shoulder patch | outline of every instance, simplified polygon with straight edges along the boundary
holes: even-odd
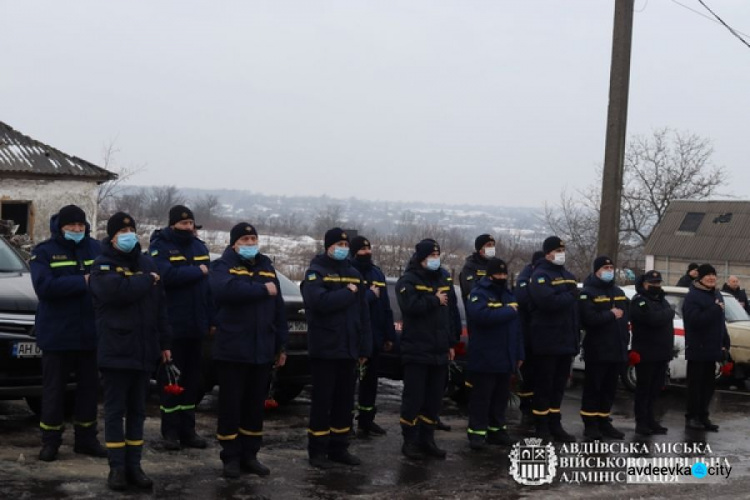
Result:
[[[644,301],[640,301],[639,304],[640,307],[642,307],[646,306],[646,302]]]
[[[470,299],[471,302],[476,302],[478,299],[478,297],[476,296],[471,296]]]
[[[538,283],[544,283],[546,282],[546,278],[544,277],[539,277],[537,280]]]
[[[468,282],[469,281],[474,279],[474,277],[475,276],[471,275],[466,278]]]
[[[400,293],[404,293],[406,291],[406,287],[402,287],[399,291]]]
[[[519,283],[519,288],[522,288],[527,286],[529,284],[525,281]]]
[[[156,256],[160,253],[159,252],[158,250],[155,250],[151,251],[150,255],[152,256]]]
[[[446,281],[451,282],[453,281],[453,278],[451,277],[446,277]]]
[[[111,270],[110,265],[106,264],[103,264],[99,266],[99,269],[103,271],[107,271]]]
[[[581,300],[584,300],[588,298],[588,296],[586,294],[582,294],[579,296]]]
[[[32,254],[30,258],[30,260],[35,260],[37,256],[36,254]]]
[[[317,279],[317,277],[315,273],[309,273],[306,278],[309,281],[313,281]]]

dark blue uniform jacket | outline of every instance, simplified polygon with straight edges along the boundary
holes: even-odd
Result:
[[[682,306],[686,346],[686,360],[691,361],[721,361],[723,357],[722,348],[729,349],[730,345],[730,338],[726,327],[724,311],[715,301],[724,302],[721,293],[714,289],[709,290],[694,282],[690,287]]]
[[[489,260],[478,253],[477,251],[465,258],[465,263],[459,275],[459,282],[462,299],[465,303],[471,291],[481,279],[485,276]]]
[[[73,350],[96,350],[96,334],[93,303],[84,275],[90,273],[94,259],[101,254],[101,247],[98,241],[90,237],[90,227],[86,224],[86,237],[78,244],[65,239],[57,222],[57,215],[53,215],[50,222],[51,238],[40,243],[33,250],[30,262],[32,280],[35,291],[39,299],[35,327],[37,343],[41,349],[50,351]]]
[[[606,282],[598,278],[595,274],[591,274],[584,282],[584,286],[579,295],[579,308],[581,320],[581,325],[585,332],[583,347],[585,361],[606,362],[625,362],[628,358],[628,349],[630,334],[628,326],[629,318],[629,302],[623,291],[612,281]],[[617,319],[611,310],[614,306],[623,311],[622,317]]]
[[[227,247],[221,257],[212,264],[210,272],[210,283],[216,307],[216,318],[218,329],[214,342],[214,359],[226,361],[260,364],[272,363],[277,355],[284,349],[288,335],[288,324],[280,284],[270,259],[261,253],[251,260],[242,259],[232,247]],[[270,296],[265,284],[269,282],[275,283],[278,292],[276,296]]]
[[[467,301],[467,316],[472,325],[469,347],[468,362],[468,369],[473,372],[494,373],[511,373],[515,371],[518,361],[524,359],[524,349],[521,335],[519,313],[512,305],[517,305],[515,297],[505,288],[495,284],[488,277],[484,277],[476,284]]]
[[[210,262],[208,249],[202,241],[190,234],[184,235],[168,227],[154,232],[151,237],[149,253],[157,266],[166,292],[168,314],[173,334],[173,339],[188,338],[201,338],[207,335],[211,322],[211,305],[208,278],[198,267],[202,264],[208,266]]]
[[[532,274],[529,284],[529,293],[532,303],[531,320],[530,324],[532,349],[535,355],[575,355],[579,349],[579,326],[577,310],[578,293],[576,278],[562,266],[556,265],[546,259],[540,261]]]
[[[419,261],[412,257],[403,276],[397,281],[396,292],[399,306],[402,313],[403,327],[401,341],[402,362],[441,365],[448,364],[448,350],[457,343],[460,335],[457,301],[452,282],[442,268],[435,271],[424,269]],[[436,293],[441,290],[448,294],[448,306],[441,306]]]
[[[95,307],[98,338],[98,364],[100,368],[137,370],[153,372],[158,364],[162,350],[170,348],[171,334],[168,322],[163,285],[155,281],[150,273],[157,273],[158,269],[150,257],[142,253],[139,243],[127,254],[114,248],[109,238],[102,241],[103,252],[93,263],[90,285]]]
[[[519,306],[518,309],[523,340],[525,353],[528,357],[533,352],[531,348],[531,335],[530,328],[532,304],[531,298],[529,292],[529,282],[535,268],[533,264],[528,264],[522,269],[517,278],[513,293]]]
[[[366,299],[366,291],[361,275],[351,264],[349,260],[337,261],[323,253],[313,258],[301,286],[308,326],[308,348],[310,357],[326,359],[357,359],[361,357],[371,357],[373,342],[368,305]],[[348,283],[357,286],[358,290],[355,294],[347,288]]]
[[[660,289],[657,293],[651,290],[647,291],[643,286],[643,276],[640,276],[636,284],[637,293],[631,301],[630,312],[632,332],[632,350],[637,351],[642,362],[670,361],[673,357],[674,341],[674,330],[673,321],[675,314],[674,310],[666,299],[664,291]]]
[[[395,330],[393,314],[390,303],[386,282],[386,278],[380,268],[370,263],[362,263],[352,259],[352,265],[359,271],[362,276],[364,285],[366,289],[366,299],[369,306],[370,321],[373,340],[373,353],[382,351],[385,341],[395,342]],[[380,293],[379,297],[369,288],[376,285]]]

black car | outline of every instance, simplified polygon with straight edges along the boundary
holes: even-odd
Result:
[[[36,344],[34,333],[35,315],[38,301],[31,282],[30,270],[21,256],[4,238],[0,236],[0,399],[16,399],[25,398],[31,409],[38,414],[41,407],[42,380],[41,351]],[[66,409],[72,407],[72,391],[66,399]],[[72,390],[75,385],[69,384],[68,389]]]
[[[378,372],[379,376],[395,380],[403,380],[403,367],[400,357],[400,337],[402,330],[402,315],[397,300],[395,287],[398,278],[386,278],[390,304],[393,311],[396,339],[392,352],[382,352],[380,364]],[[466,316],[463,301],[458,299],[458,307],[462,324],[462,330],[459,342],[454,346],[455,354],[455,360],[450,365],[448,383],[446,389],[446,394],[456,400],[464,400],[466,393],[465,379],[468,345],[469,339],[466,324]],[[460,290],[456,285],[455,289],[457,297],[460,297]]]
[[[302,294],[298,286],[283,274],[277,271],[277,275],[285,305],[289,331],[286,347],[287,360],[285,366],[274,370],[270,395],[278,402],[283,404],[295,398],[312,379],[308,354],[307,325]],[[203,360],[204,366],[203,393],[210,391],[217,383],[217,375],[212,361],[213,337],[210,337],[208,342],[204,342],[204,355]]]

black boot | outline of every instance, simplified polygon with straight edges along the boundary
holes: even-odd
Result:
[[[487,436],[487,443],[491,445],[502,446],[510,446],[514,444],[514,440],[510,437],[504,425],[503,427],[496,431],[490,430]]]
[[[654,420],[649,423],[648,427],[649,427],[653,434],[657,434],[661,435],[669,433],[668,432],[668,428],[664,427]]]
[[[708,417],[706,417],[700,420],[700,421],[706,431],[714,432],[718,432],[719,431],[719,427],[718,425],[713,423]]]
[[[242,460],[241,465],[242,470],[260,476],[266,476],[270,474],[270,469],[264,465],[256,457],[253,457]]]
[[[486,436],[482,434],[482,435],[475,433],[469,432],[467,434],[469,445],[472,450],[482,450],[486,448],[487,443]]]
[[[193,432],[192,435],[187,436],[180,439],[180,445],[186,448],[205,449],[207,446],[207,442],[204,438],[200,437],[197,433]]]
[[[127,482],[136,486],[142,489],[151,489],[153,486],[153,482],[144,472],[140,466],[136,467],[128,467],[126,470],[126,476]]]
[[[47,443],[49,444],[44,444],[39,454],[39,460],[47,462],[51,462],[57,459],[58,451],[59,447],[56,445]]]
[[[602,433],[599,427],[598,417],[590,416],[581,416],[584,423],[584,438],[588,441],[602,440]]]
[[[535,432],[535,436],[543,440],[550,441],[552,437],[550,432],[549,421],[549,415],[534,415]]]
[[[106,458],[108,455],[107,449],[103,447],[95,438],[86,442],[77,442],[74,446],[74,452],[78,454],[82,454],[87,455],[94,457],[101,458]]]
[[[636,423],[635,432],[637,434],[643,436],[650,436],[656,433],[654,431],[650,426],[644,424],[638,423]]]
[[[620,440],[624,438],[625,434],[614,427],[608,417],[599,417],[599,427],[603,436],[614,439]]]
[[[115,491],[123,491],[127,489],[127,483],[125,467],[112,467],[111,466],[107,481],[108,488]]]
[[[445,459],[447,454],[445,450],[439,448],[436,444],[434,439],[435,425],[433,425],[422,422],[419,426],[419,441],[420,447],[425,454],[431,457],[439,459]]]
[[[338,450],[334,452],[329,452],[328,457],[331,461],[348,465],[353,466],[357,466],[361,464],[361,460],[359,458],[348,452],[345,448],[344,450]]]
[[[703,424],[699,419],[695,418],[686,418],[685,427],[686,429],[693,430],[698,430],[702,431],[706,429],[705,428]]]
[[[239,478],[241,474],[240,460],[233,459],[223,462],[223,468],[222,473],[223,477],[230,479],[234,479]]]
[[[551,413],[549,417],[550,427],[550,432],[554,440],[558,442],[563,442],[567,443],[576,442],[576,438],[570,434],[562,427],[561,420],[561,413]]]
[[[161,442],[163,449],[169,451],[177,451],[181,450],[181,445],[179,440],[175,437],[164,437]]]

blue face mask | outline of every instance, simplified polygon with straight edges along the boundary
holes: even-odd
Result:
[[[64,231],[64,238],[67,240],[75,242],[77,244],[81,242],[84,238],[85,236],[85,232]]]
[[[426,261],[426,268],[431,271],[435,271],[439,269],[440,267],[441,261],[439,257],[437,258],[428,258]]]
[[[611,282],[614,278],[614,271],[608,270],[610,271],[602,271],[600,278],[602,281],[607,282]]]
[[[136,234],[132,232],[124,233],[117,236],[117,246],[122,252],[128,253],[133,249],[138,241],[138,238]]]
[[[348,257],[349,253],[349,248],[347,247],[335,246],[333,252],[332,257],[334,260],[341,261],[345,260]]]
[[[246,259],[251,259],[255,258],[259,251],[258,245],[242,245],[238,247],[237,252],[241,258]]]

